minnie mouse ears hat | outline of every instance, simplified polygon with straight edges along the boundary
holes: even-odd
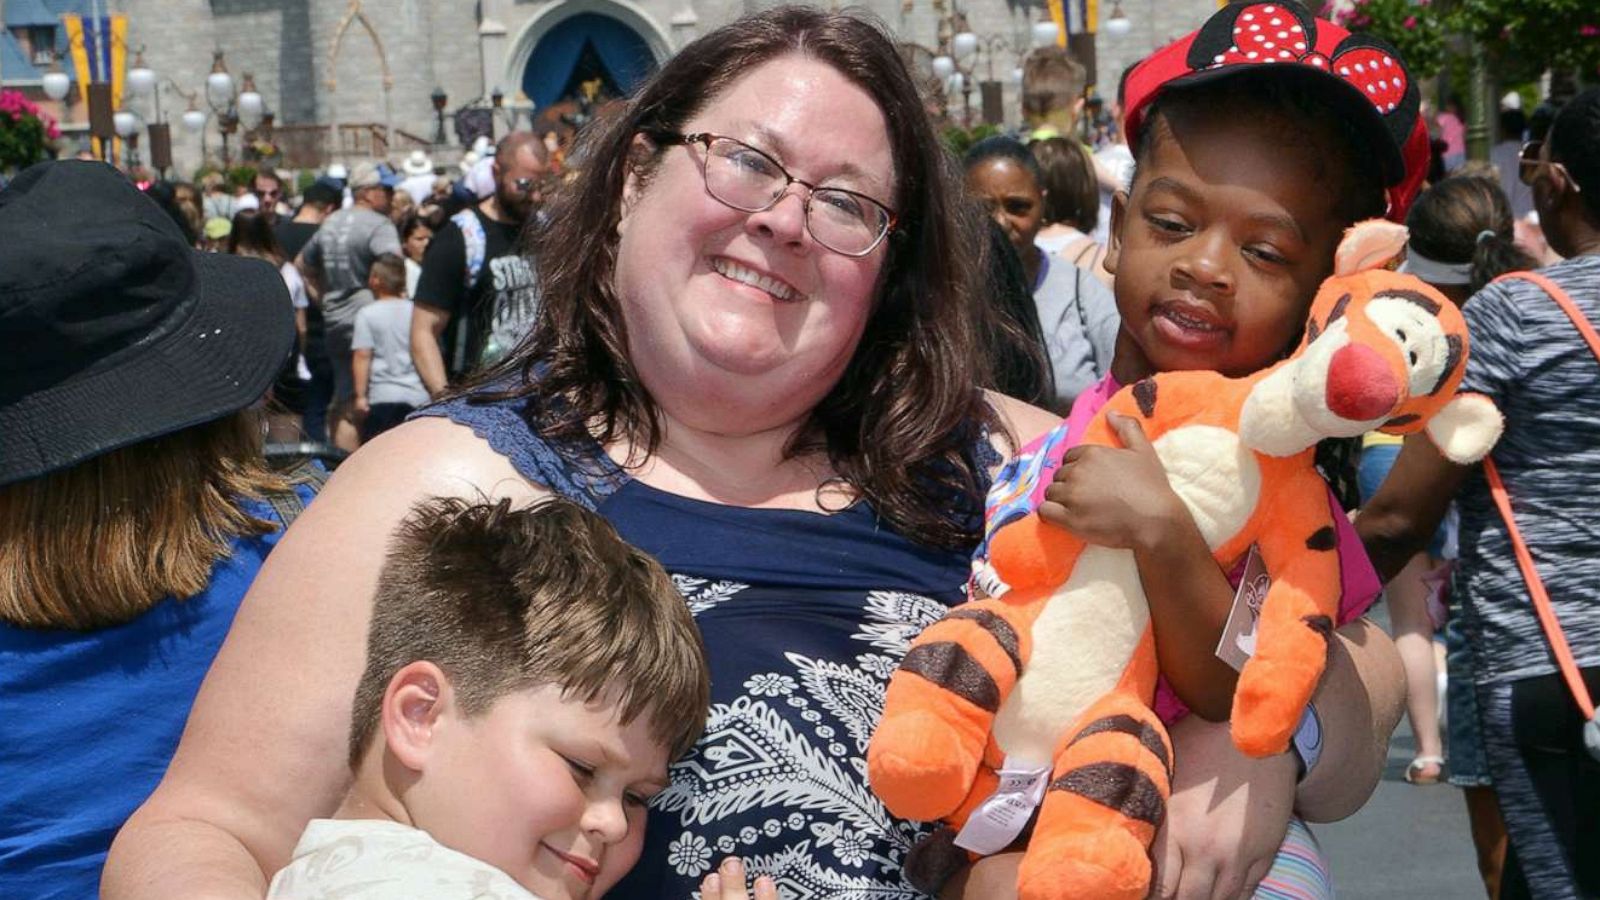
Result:
[[[1329,88],[1330,114],[1347,115],[1363,129],[1372,153],[1377,156],[1386,182],[1389,219],[1401,222],[1425,179],[1429,160],[1429,143],[1426,125],[1419,116],[1420,91],[1395,50],[1386,42],[1366,34],[1356,34],[1315,16],[1294,0],[1231,4],[1218,11],[1197,31],[1156,51],[1128,72],[1122,86],[1125,105],[1125,135],[1138,135],[1151,102],[1169,88],[1198,84],[1244,72],[1261,72],[1271,67],[1321,74]]]
[[[222,417],[250,405],[264,394],[288,357],[294,336],[292,307],[281,274],[265,260],[193,251],[172,219],[113,168],[100,162],[74,161],[44,162],[21,173],[0,194],[0,393],[0,485],[62,469],[103,453]]]

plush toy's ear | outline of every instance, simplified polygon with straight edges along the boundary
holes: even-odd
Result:
[[[1503,432],[1504,422],[1501,414],[1490,399],[1480,394],[1460,394],[1453,398],[1430,418],[1426,426],[1426,433],[1446,458],[1460,466],[1477,462],[1489,454]]]
[[[1404,225],[1384,220],[1374,219],[1358,223],[1348,229],[1336,251],[1334,275],[1343,276],[1370,269],[1381,268],[1399,255],[1406,245],[1408,232]]]

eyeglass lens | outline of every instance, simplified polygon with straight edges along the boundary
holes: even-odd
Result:
[[[1534,140],[1524,144],[1519,155],[1519,179],[1522,183],[1531,185],[1540,164],[1540,156],[1542,141]]]
[[[705,170],[707,188],[716,199],[734,208],[749,212],[761,211],[772,207],[788,188],[790,177],[782,167],[764,153],[732,139],[718,137],[710,140]],[[843,189],[815,188],[806,204],[806,224],[813,237],[828,248],[845,255],[864,255],[872,250],[887,231],[890,223],[887,211],[864,197]]]

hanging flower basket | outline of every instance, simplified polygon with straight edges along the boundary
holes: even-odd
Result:
[[[58,123],[19,92],[0,90],[0,172],[19,170],[47,158],[60,134]]]

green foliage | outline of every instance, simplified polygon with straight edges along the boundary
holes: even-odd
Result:
[[[0,172],[22,169],[46,158],[53,142],[59,135],[58,126],[52,118],[16,91],[0,91]]]
[[[1414,78],[1430,78],[1440,70],[1444,56],[1447,25],[1446,18],[1431,0],[1354,0],[1353,6],[1330,2],[1324,4],[1321,15],[1354,32],[1365,32],[1381,38],[1395,46]]]
[[[253,188],[254,179],[257,172],[256,167],[248,165],[236,165],[226,171],[225,176],[230,187],[236,188],[243,187],[247,189]]]
[[[307,169],[303,169],[298,171],[295,181],[295,196],[303,195],[308,188],[316,181],[317,175],[315,171]]]
[[[1484,41],[1491,52],[1497,76],[1503,81],[1528,80],[1525,76],[1547,67],[1575,71],[1590,79],[1600,73],[1600,4],[1593,0],[1451,0],[1447,16],[1451,28]]]
[[[985,123],[981,123],[969,129],[956,125],[949,125],[942,133],[943,141],[959,160],[972,145],[983,139],[1003,133],[1002,129],[998,126]]]

